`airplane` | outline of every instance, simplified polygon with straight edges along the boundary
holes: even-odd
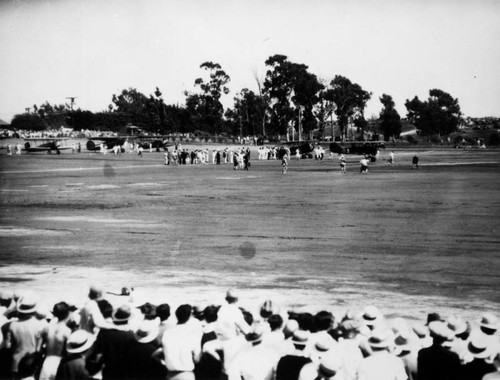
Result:
[[[61,141],[68,140],[64,138],[25,138],[24,150],[29,153],[45,152],[50,155],[54,150],[57,154],[61,154],[61,150],[73,149],[71,147],[67,147],[61,146]],[[36,144],[40,142],[43,142],[37,146]]]
[[[92,151],[96,151],[100,150],[101,143],[107,145],[107,149],[111,149],[117,145],[122,147],[127,140],[130,143],[137,142],[141,147],[145,149],[149,149],[151,144],[152,148],[158,151],[172,145],[161,139],[161,137],[145,136],[117,136],[113,137],[99,137],[91,138],[87,141],[86,146],[87,150]],[[123,153],[123,147],[122,150]]]

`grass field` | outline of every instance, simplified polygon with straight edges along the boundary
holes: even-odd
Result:
[[[226,287],[239,287],[243,294],[243,304],[254,305],[268,297],[293,307],[326,308],[340,313],[350,308],[358,309],[368,304],[376,304],[387,314],[423,318],[430,311],[439,311],[444,314],[459,313],[472,318],[482,311],[500,312],[500,151],[461,150],[419,150],[420,170],[411,170],[411,158],[416,151],[396,150],[396,166],[387,166],[388,149],[370,167],[369,175],[359,175],[359,156],[348,156],[348,174],[341,175],[337,160],[291,160],[288,173],[282,176],[280,161],[257,161],[254,153],[250,171],[233,171],[231,165],[191,165],[172,167],[163,165],[163,153],[145,153],[143,159],[135,155],[105,156],[89,153],[53,155],[0,156],[0,286],[36,290],[50,300],[69,298],[84,302],[88,285],[96,280],[111,290],[118,291],[123,286],[135,286],[137,298],[159,302],[221,301]]]

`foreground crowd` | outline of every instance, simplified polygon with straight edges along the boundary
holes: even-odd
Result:
[[[126,302],[117,308],[105,299],[102,287],[91,285],[87,302],[80,308],[61,302],[54,304],[51,314],[40,312],[38,300],[32,293],[16,296],[0,291],[0,379],[168,379],[189,380],[207,379],[318,380],[323,379],[342,380],[359,379],[480,380],[500,379],[498,369],[500,349],[499,322],[495,315],[487,313],[468,323],[454,316],[443,320],[438,314],[429,313],[426,324],[414,324],[402,318],[387,320],[375,306],[367,306],[359,315],[349,311],[338,321],[329,311],[295,313],[279,311],[269,299],[253,314],[238,306],[238,294],[233,290],[228,291],[223,305],[179,305],[172,314],[168,304],[154,305],[147,303],[139,306]],[[122,294],[126,296],[131,293],[124,287]]]

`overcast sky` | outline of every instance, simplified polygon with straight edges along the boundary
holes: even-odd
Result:
[[[405,100],[416,96],[426,100],[430,89],[439,88],[457,98],[465,116],[500,116],[500,0],[281,0],[63,0],[0,0],[0,118],[6,121],[34,104],[63,104],[71,96],[77,97],[75,106],[95,112],[107,109],[113,94],[131,86],[149,96],[158,85],[166,102],[184,104],[184,91],[194,91],[193,81],[204,73],[198,66],[205,61],[218,62],[231,78],[230,93],[224,100],[226,107],[232,105],[232,98],[244,87],[257,91],[255,75],[263,79],[266,71],[265,60],[273,54],[284,54],[293,62],[306,64],[311,72],[328,83],[336,75],[343,75],[373,94],[364,115],[378,115],[381,109],[380,96],[385,93],[391,95],[401,116],[406,116]]]

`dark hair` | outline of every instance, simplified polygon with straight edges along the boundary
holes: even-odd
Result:
[[[104,300],[99,300],[98,299],[97,304],[101,313],[105,319],[110,318],[112,317],[113,309],[113,307],[107,300],[103,299]]]
[[[60,302],[56,304],[55,304],[52,312],[55,317],[59,320],[63,320],[67,318],[69,315],[70,309],[69,305],[65,302]]]
[[[314,318],[312,314],[308,313],[299,313],[297,317],[297,321],[299,325],[299,329],[308,331],[312,331],[314,326]]]
[[[207,323],[211,323],[217,321],[218,317],[218,308],[215,306],[207,306],[204,311],[204,313],[205,319]]]
[[[178,324],[182,324],[188,321],[190,317],[192,312],[192,308],[191,305],[187,304],[183,304],[178,307],[175,312],[178,322]]]
[[[271,330],[272,332],[281,328],[283,324],[283,318],[278,314],[273,314],[268,318],[267,322],[269,323]]]
[[[254,318],[252,313],[243,309],[242,310],[242,311],[244,319],[247,323],[247,324],[251,326],[253,324]]]
[[[333,314],[327,311],[319,311],[314,317],[314,325],[316,329],[316,331],[326,331],[330,329],[332,327],[334,320]]]
[[[160,319],[160,321],[164,321],[168,319],[169,318],[171,314],[170,311],[170,307],[168,304],[164,303],[157,306],[156,313],[157,315]]]

